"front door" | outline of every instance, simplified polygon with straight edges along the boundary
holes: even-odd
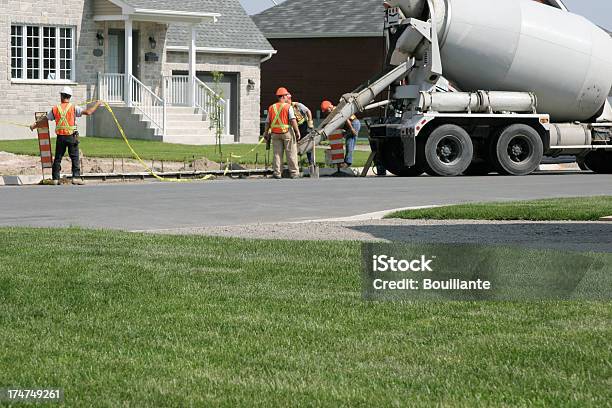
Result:
[[[109,73],[120,73],[125,74],[126,69],[125,58],[125,31],[118,29],[110,29],[108,35],[108,48],[106,72]],[[139,31],[133,31],[133,55],[132,59],[133,63],[133,74],[136,78],[140,78],[139,37]]]
[[[234,135],[236,141],[239,141],[239,93],[238,95],[239,89],[238,85],[239,81],[239,73],[230,73],[224,72],[222,78],[218,81],[220,82],[216,84],[212,73],[208,72],[198,72],[197,77],[212,89],[219,91],[223,99],[229,102],[230,108],[230,134]]]

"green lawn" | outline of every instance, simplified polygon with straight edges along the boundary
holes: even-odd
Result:
[[[541,221],[595,221],[607,216],[612,216],[612,196],[595,196],[597,197],[574,198],[565,198],[529,201],[468,204],[426,209],[402,211],[387,216],[387,218],[448,220],[452,219],[481,220],[518,220]]]
[[[215,145],[201,146],[172,144],[153,141],[131,140],[130,143],[143,160],[188,161],[205,157],[211,160],[225,162],[229,155],[242,156],[241,158],[232,158],[233,163],[251,164],[258,160],[259,165],[265,163],[266,148],[264,143],[252,151],[257,146],[247,144],[222,146],[222,154],[220,155]],[[110,138],[84,137],[81,140],[81,149],[87,157],[115,158],[132,158],[132,154],[122,139]],[[37,140],[18,140],[0,141],[0,151],[26,155],[39,155]],[[355,167],[362,167],[365,163],[369,154],[365,152],[355,152]],[[317,161],[323,164],[325,160],[325,149],[318,149]],[[272,155],[270,151],[270,160],[272,160]]]
[[[583,302],[495,303],[368,303],[360,298],[359,243],[256,241],[147,235],[79,230],[0,229],[0,387],[63,387],[68,407],[164,406],[173,407],[200,406],[407,406],[418,407],[441,406],[583,406],[604,407],[612,400],[610,381],[612,376],[611,309],[610,303]]]

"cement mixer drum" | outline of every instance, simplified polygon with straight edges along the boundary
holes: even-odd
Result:
[[[455,83],[464,91],[488,90],[534,92],[538,98],[538,111],[549,113],[553,121],[586,121],[599,114],[612,87],[612,38],[604,31],[583,17],[531,0],[434,0],[434,13],[437,23],[443,68],[443,75]],[[398,0],[389,2],[400,7],[406,16],[418,18],[424,13],[420,6],[426,7],[427,1],[411,0]]]

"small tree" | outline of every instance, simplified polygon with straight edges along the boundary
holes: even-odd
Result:
[[[213,92],[211,96],[212,106],[208,106],[210,117],[210,129],[215,130],[216,142],[216,149],[218,152],[220,157],[222,157],[222,137],[224,128],[223,123],[223,118],[225,117],[224,110],[230,108],[221,102],[223,101],[223,91],[220,85],[223,78],[224,74],[218,71],[212,71],[213,81]],[[225,124],[225,126],[229,126],[229,124]]]

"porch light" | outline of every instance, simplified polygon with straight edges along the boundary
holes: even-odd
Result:
[[[252,91],[255,89],[255,85],[256,85],[254,80],[250,79],[248,81],[247,90]]]
[[[102,32],[98,32],[96,36],[96,37],[98,41],[98,45],[101,47],[105,46],[104,45],[104,36]]]
[[[151,36],[149,37],[149,41],[151,49],[155,49],[157,44],[155,38]]]

